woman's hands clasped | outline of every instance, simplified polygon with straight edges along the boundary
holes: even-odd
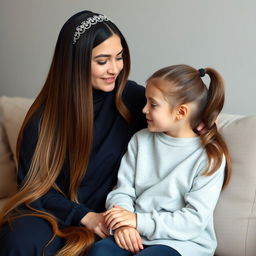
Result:
[[[81,223],[96,234],[97,235],[103,239],[110,235],[108,230],[105,224],[105,218],[102,213],[89,212],[82,218]]]

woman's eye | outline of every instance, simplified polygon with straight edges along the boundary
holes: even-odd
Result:
[[[119,60],[123,60],[123,58],[124,57],[120,56],[115,59]]]
[[[153,103],[151,103],[151,107],[154,107],[152,108],[157,107],[157,104]]]
[[[100,65],[103,65],[107,63],[107,61],[98,61],[96,62]]]

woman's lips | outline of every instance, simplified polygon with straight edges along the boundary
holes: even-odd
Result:
[[[111,84],[114,82],[115,82],[116,77],[111,77],[107,78],[103,78],[103,79],[106,83]]]

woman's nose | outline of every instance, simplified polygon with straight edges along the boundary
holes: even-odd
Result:
[[[111,74],[117,74],[119,72],[117,63],[114,61],[112,63],[111,61],[109,68],[108,67],[108,72]]]

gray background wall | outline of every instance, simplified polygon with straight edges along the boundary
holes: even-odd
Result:
[[[80,10],[87,9],[106,14],[116,23],[125,36],[130,47],[132,58],[132,69],[130,78],[142,84],[151,73],[163,66],[182,63],[188,64],[198,68],[202,67],[211,66],[220,71],[226,81],[226,100],[224,111],[229,113],[240,114],[255,114],[256,110],[255,96],[256,90],[256,53],[255,49],[256,43],[256,17],[255,13],[256,7],[256,0],[216,0],[212,1],[204,0],[160,0],[156,1],[142,0],[108,0],[104,1],[94,0],[0,0],[0,95],[15,96],[35,97],[41,88],[46,77],[51,60],[58,33],[61,27],[69,17]]]

